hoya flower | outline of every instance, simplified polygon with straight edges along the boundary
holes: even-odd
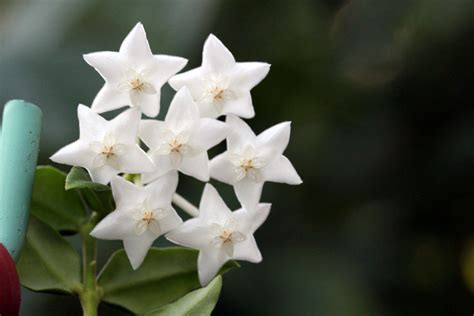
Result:
[[[186,88],[182,88],[176,94],[170,105],[169,109],[164,121],[150,120],[143,120],[140,125],[139,136],[150,149],[148,153],[151,158],[155,162],[156,168],[154,172],[148,174],[144,174],[142,180],[147,183],[167,173],[172,170],[178,170],[183,173],[194,177],[202,181],[209,181],[209,164],[207,150],[219,143],[227,136],[227,128],[226,124],[214,119],[204,118],[200,118],[197,106]]]
[[[295,185],[303,183],[290,161],[283,154],[289,142],[291,122],[284,122],[276,125],[266,130],[257,136],[244,121],[237,117],[233,116],[228,116],[226,121],[231,131],[227,138],[227,151],[213,158],[210,164],[210,171],[211,177],[234,186],[235,192],[239,200],[246,209],[254,209],[257,205],[260,199],[264,182],[267,181],[285,183]]]
[[[233,212],[229,209],[216,190],[212,185],[206,184],[199,208],[199,216],[188,221],[166,235],[166,238],[175,243],[184,246],[200,250],[198,260],[198,270],[200,283],[203,287],[210,282],[226,261],[231,260],[243,260],[257,263],[261,261],[262,257],[253,235],[266,219],[270,210],[271,204],[259,204],[256,211],[249,212],[242,208]]]
[[[255,115],[250,90],[255,86],[269,73],[270,64],[259,62],[236,62],[232,54],[217,37],[211,33],[204,44],[202,62],[201,67],[196,68],[184,73],[172,77],[169,82],[174,89],[178,90],[184,86],[188,87],[195,101],[198,103],[201,116],[214,118],[228,114],[234,114],[246,118],[250,118]]]
[[[149,249],[154,241],[160,236],[179,226],[183,222],[171,205],[171,200],[177,186],[178,180],[178,176],[176,172],[172,172],[152,183],[143,187],[138,186],[118,176],[114,177],[111,182],[111,185],[117,209],[105,217],[92,231],[91,235],[96,238],[110,240],[123,240],[125,250],[133,269],[137,269],[142,263]]]
[[[123,112],[112,120],[108,121],[103,118],[84,105],[78,105],[78,114],[80,134],[79,140],[67,145],[50,157],[52,161],[73,166],[79,166],[87,169],[93,181],[104,184],[109,183],[112,177],[120,173],[136,173],[149,172],[154,170],[153,163],[143,150],[137,145],[136,140],[141,113],[138,109],[131,109]]]
[[[168,80],[172,76],[181,70],[187,63],[186,59],[179,57],[164,55],[153,55],[150,48],[143,25],[139,22],[127,36],[122,43],[119,52],[102,51],[84,55],[85,61],[97,70],[106,82],[95,98],[92,104],[92,109],[98,113],[104,112],[120,108],[127,105],[140,108],[143,113],[150,117],[154,117],[158,115],[160,107],[160,89]]]

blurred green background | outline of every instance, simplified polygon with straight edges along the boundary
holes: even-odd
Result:
[[[272,212],[267,222],[256,234],[264,259],[260,265],[246,264],[224,277],[224,289],[214,315],[471,315],[474,311],[474,60],[474,2],[470,0],[359,0],[179,1],[0,0],[0,105],[13,98],[26,99],[41,106],[44,112],[44,125],[39,163],[50,164],[48,158],[55,150],[78,138],[76,107],[78,103],[90,104],[102,84],[100,76],[82,60],[82,53],[104,50],[117,50],[122,40],[138,21],[144,22],[153,52],[188,57],[187,70],[200,65],[202,45],[209,32],[216,34],[234,54],[238,61],[264,61],[272,64],[270,75],[252,91],[257,116],[248,122],[258,132],[281,121],[292,120],[292,140],[286,152],[304,180],[303,185],[295,187],[270,183],[264,189],[263,200],[273,202]],[[81,315],[79,303],[71,297],[36,294],[25,290],[22,315]],[[179,191],[196,203],[204,184],[182,176]],[[218,189],[235,209],[237,204],[230,186],[218,185]],[[101,263],[120,243],[100,243]],[[163,90],[161,118],[165,112],[173,93],[167,85]],[[125,311],[103,305],[100,315],[128,315]]]

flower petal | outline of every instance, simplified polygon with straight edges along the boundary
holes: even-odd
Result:
[[[219,270],[225,263],[228,259],[228,256],[219,248],[209,249],[201,250],[198,257],[198,271],[200,283],[203,286],[205,286],[212,280]]]
[[[129,98],[130,96],[130,103],[134,106],[139,107],[144,114],[149,117],[155,117],[159,114],[160,108],[160,102],[161,94],[160,90],[155,90],[156,93],[149,94],[144,91],[130,91]]]
[[[202,68],[200,67],[174,76],[170,78],[169,83],[172,88],[177,91],[183,87],[187,87],[194,100],[198,100],[202,95],[205,88],[205,84],[204,84]]]
[[[200,219],[207,223],[209,222],[216,221],[219,223],[225,221],[232,213],[223,200],[215,188],[211,184],[207,183],[205,186],[199,207],[199,219]]]
[[[147,77],[156,85],[161,87],[163,85],[174,75],[184,68],[188,61],[187,59],[181,57],[166,55],[154,55],[152,62],[147,65]]]
[[[139,187],[119,176],[114,176],[111,181],[111,186],[114,199],[117,209],[128,211],[139,203],[140,203],[146,198],[146,193]]]
[[[80,140],[78,140],[62,148],[55,153],[50,158],[53,162],[74,166],[79,166],[89,168],[93,166],[93,161],[96,154],[92,151],[87,143]]]
[[[267,165],[262,168],[261,171],[263,178],[267,181],[285,183],[292,185],[297,185],[302,183],[302,181],[295,169],[287,157],[281,155],[273,160]]]
[[[209,162],[207,152],[203,152],[188,156],[184,156],[180,166],[178,170],[185,174],[196,178],[201,181],[205,182],[209,181],[209,168],[208,166]]]
[[[271,208],[271,203],[259,203],[255,209],[246,209],[242,208],[237,210],[233,212],[232,217],[235,221],[237,225],[235,229],[240,231],[247,235],[251,235],[264,223],[268,216]]]
[[[121,113],[109,122],[108,128],[110,132],[110,134],[114,136],[115,142],[125,144],[136,144],[136,138],[138,131],[138,127],[141,117],[141,113],[139,109],[135,108],[131,108]]]
[[[248,125],[248,124],[238,117],[233,115],[228,115],[226,119],[230,132],[227,138],[227,147],[228,151],[232,153],[240,150],[247,145],[254,145],[256,138],[255,134]]]
[[[179,227],[183,222],[182,220],[173,208],[171,207],[170,213],[165,217],[163,219],[159,220],[160,230],[161,228],[161,234],[164,234],[169,232]]]
[[[151,201],[153,207],[157,207],[164,208],[170,206],[171,204],[172,197],[176,190],[178,183],[178,172],[170,172],[152,182],[143,188],[149,197],[159,197],[159,201],[154,199]]]
[[[257,136],[257,148],[265,148],[266,154],[264,158],[269,160],[272,158],[282,154],[288,145],[290,136],[291,128],[291,122],[283,122],[267,129]]]
[[[266,77],[270,69],[270,64],[261,62],[240,62],[235,65],[233,72],[233,78],[232,83],[233,87],[237,87],[240,89],[244,89],[249,90],[256,86],[260,82]]]
[[[213,119],[204,118],[200,119],[193,133],[190,138],[188,143],[192,148],[196,148],[199,150],[207,150],[216,145],[226,138],[228,132],[228,128],[226,124],[220,121]]]
[[[214,119],[222,115],[223,103],[203,102],[198,98],[199,101],[197,101],[198,108],[200,113],[201,118],[209,118]]]
[[[198,108],[186,87],[183,87],[176,93],[171,103],[166,116],[165,121],[167,127],[172,129],[175,134],[183,130],[192,128],[194,124],[196,124],[200,117]]]
[[[154,227],[149,230],[156,236],[154,237],[158,237],[159,227],[158,223],[154,221],[151,222],[150,225],[146,222],[142,220],[135,222],[135,234],[136,236],[140,236],[144,234],[152,223]]]
[[[155,164],[155,168],[153,172],[145,173],[142,174],[142,182],[146,184],[151,182],[162,176],[170,171],[175,169],[169,155],[162,155],[155,153],[153,153],[149,155],[149,156]]]
[[[112,167],[107,164],[103,166],[98,168],[92,168],[88,169],[90,175],[93,182],[95,182],[100,183],[105,185],[109,183],[113,177],[119,173],[121,172]]]
[[[117,84],[123,79],[126,69],[126,62],[122,55],[116,52],[105,51],[101,52],[96,52],[83,55],[83,59],[99,73],[103,77],[106,82],[113,84]]]
[[[212,73],[221,74],[228,72],[235,66],[235,59],[232,54],[216,36],[211,33],[204,43],[202,65],[203,69]]]
[[[123,107],[129,105],[129,98],[126,92],[122,90],[118,89],[114,86],[106,82],[102,88],[95,97],[91,107],[92,110],[97,113],[101,113],[109,111]]]
[[[187,247],[198,249],[204,249],[209,247],[211,243],[212,237],[209,230],[204,222],[199,218],[193,218],[188,220],[181,225],[175,229],[169,232],[166,236],[167,239],[176,244],[181,245]]]
[[[96,225],[90,234],[92,236],[99,239],[112,240],[117,240],[125,238],[130,236],[134,236],[134,232],[135,226],[136,221],[126,214],[119,211],[115,211],[109,214]]]
[[[229,159],[228,152],[225,152],[217,156],[212,159],[209,164],[210,176],[217,180],[231,185],[235,182],[237,177],[236,168]]]
[[[141,22],[136,24],[136,25],[125,38],[121,45],[119,52],[123,54],[128,57],[131,63],[137,66],[145,63],[153,57],[147,38],[145,30]]]
[[[156,94],[157,92],[157,90],[152,84],[148,82],[144,82],[142,85],[142,89],[143,93],[148,94]]]
[[[222,106],[222,110],[220,114],[222,115],[233,114],[245,118],[251,118],[255,116],[255,113],[250,92],[239,92],[235,94],[236,98],[232,98],[225,100]]]
[[[106,120],[86,106],[79,103],[77,110],[78,119],[79,121],[80,139],[84,141],[98,140],[102,141],[108,124]]]
[[[143,262],[146,256],[149,249],[152,245],[156,237],[154,234],[149,231],[145,231],[141,236],[135,236],[127,237],[124,241],[124,248],[126,252],[132,267],[134,270],[138,269]]]
[[[151,149],[157,149],[162,145],[164,138],[163,132],[164,128],[164,122],[156,120],[142,120],[139,126],[139,130],[138,134],[142,141]]]
[[[262,261],[262,256],[258,247],[255,239],[253,235],[249,235],[247,239],[234,245],[234,251],[232,259],[237,260],[243,260],[255,263],[258,263]]]
[[[138,145],[134,144],[135,145],[129,145],[126,153],[122,155],[117,157],[118,162],[120,167],[120,171],[126,173],[146,173],[155,171],[155,166],[150,158]]]
[[[256,208],[261,197],[263,186],[263,182],[259,183],[254,182],[250,180],[247,177],[242,180],[233,184],[234,185],[234,189],[238,199],[242,206],[248,210],[251,210]]]

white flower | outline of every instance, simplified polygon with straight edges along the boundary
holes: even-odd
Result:
[[[80,131],[80,139],[64,147],[49,158],[55,162],[75,166],[83,167],[87,169],[93,181],[98,183],[107,184],[112,177],[120,173],[135,173],[150,172],[154,170],[153,163],[143,150],[137,145],[136,140],[141,113],[138,109],[131,109],[122,113],[110,121],[106,120],[84,105],[78,105],[78,115]]]
[[[257,205],[260,199],[264,182],[266,181],[287,183],[294,185],[303,183],[291,163],[286,157],[282,155],[288,144],[290,135],[291,122],[284,122],[276,125],[266,130],[257,136],[253,132],[247,124],[239,118],[234,116],[228,116],[226,121],[231,131],[227,138],[227,151],[213,158],[210,164],[210,171],[211,177],[234,186],[235,192],[241,204],[248,209],[254,209]]]
[[[175,76],[169,80],[169,84],[176,90],[184,86],[188,88],[195,101],[198,103],[201,116],[215,118],[222,115],[233,114],[246,118],[252,118],[255,114],[251,97],[250,90],[255,86],[269,73],[270,64],[259,62],[236,62],[232,54],[223,44],[218,38],[211,34],[207,39],[204,45],[202,63],[201,67],[189,71]]]
[[[138,23],[127,36],[122,43],[119,52],[102,51],[84,55],[85,61],[97,70],[106,82],[93,101],[92,108],[95,112],[100,113],[120,108],[128,105],[140,108],[145,115],[152,117],[158,115],[160,107],[160,90],[169,78],[181,70],[187,63],[186,59],[179,57],[164,55],[153,55],[150,49],[146,34],[142,24]]]
[[[113,194],[116,204],[116,210],[105,217],[92,231],[91,235],[96,238],[110,240],[123,240],[124,247],[133,269],[137,269],[142,263],[149,249],[154,241],[160,236],[181,225],[182,221],[171,205],[171,200],[177,186],[178,180],[178,176],[176,172],[172,172],[162,177],[156,181],[144,187],[140,187],[117,176],[112,179],[111,183]]]
[[[261,261],[262,257],[253,235],[266,219],[270,210],[271,204],[259,204],[256,210],[249,212],[244,209],[231,212],[212,185],[206,184],[199,208],[199,216],[188,221],[166,235],[167,239],[177,244],[192,248],[199,249],[198,266],[199,279],[202,286],[207,285],[226,261],[231,260],[243,260],[257,263]]]
[[[166,117],[164,121],[150,120],[143,120],[140,125],[139,135],[145,144],[150,148],[149,155],[155,163],[157,169],[152,173],[144,174],[142,180],[146,183],[151,181],[172,170],[178,170],[185,174],[192,176],[202,181],[209,181],[209,171],[207,150],[219,143],[227,136],[227,128],[226,124],[214,119],[204,118],[200,118],[197,106],[190,95],[187,88],[182,88],[176,94],[172,101]]]

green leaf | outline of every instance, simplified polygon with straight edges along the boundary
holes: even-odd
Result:
[[[212,282],[205,287],[191,292],[176,301],[161,308],[147,313],[143,316],[183,316],[187,315],[204,316],[209,316],[214,308],[218,300],[222,285],[222,276],[217,276]]]
[[[65,186],[66,190],[78,189],[82,194],[86,202],[90,208],[101,213],[107,213],[111,211],[115,208],[111,190],[109,186],[98,183],[92,181],[88,173],[84,169],[77,167],[73,167],[68,174],[66,178],[66,182]]]
[[[90,189],[96,191],[110,191],[110,187],[99,183],[93,182],[92,181],[88,173],[82,168],[77,167],[73,167],[67,175],[66,182],[65,186],[66,190],[77,189]]]
[[[151,248],[142,266],[136,272],[132,269],[124,251],[120,250],[113,254],[99,276],[98,283],[104,289],[103,301],[124,307],[134,313],[144,313],[155,310],[173,302],[194,290],[200,288],[197,271],[197,261],[198,251],[191,249],[171,247],[172,248]],[[230,261],[221,269],[222,273],[239,266],[236,262]]]
[[[36,170],[34,186],[33,190],[31,210],[32,214],[36,216],[54,228],[59,231],[72,231],[77,232],[81,223],[84,221],[86,216],[83,204],[78,193],[74,191],[64,191],[66,177],[65,173],[51,166],[39,166]]]
[[[21,254],[17,267],[20,277],[21,284],[25,287],[35,291],[56,291],[68,293],[72,293],[78,290],[80,286],[80,268],[81,264],[79,255],[69,243],[56,231],[50,226],[33,216],[31,216],[26,238],[26,242]]]

